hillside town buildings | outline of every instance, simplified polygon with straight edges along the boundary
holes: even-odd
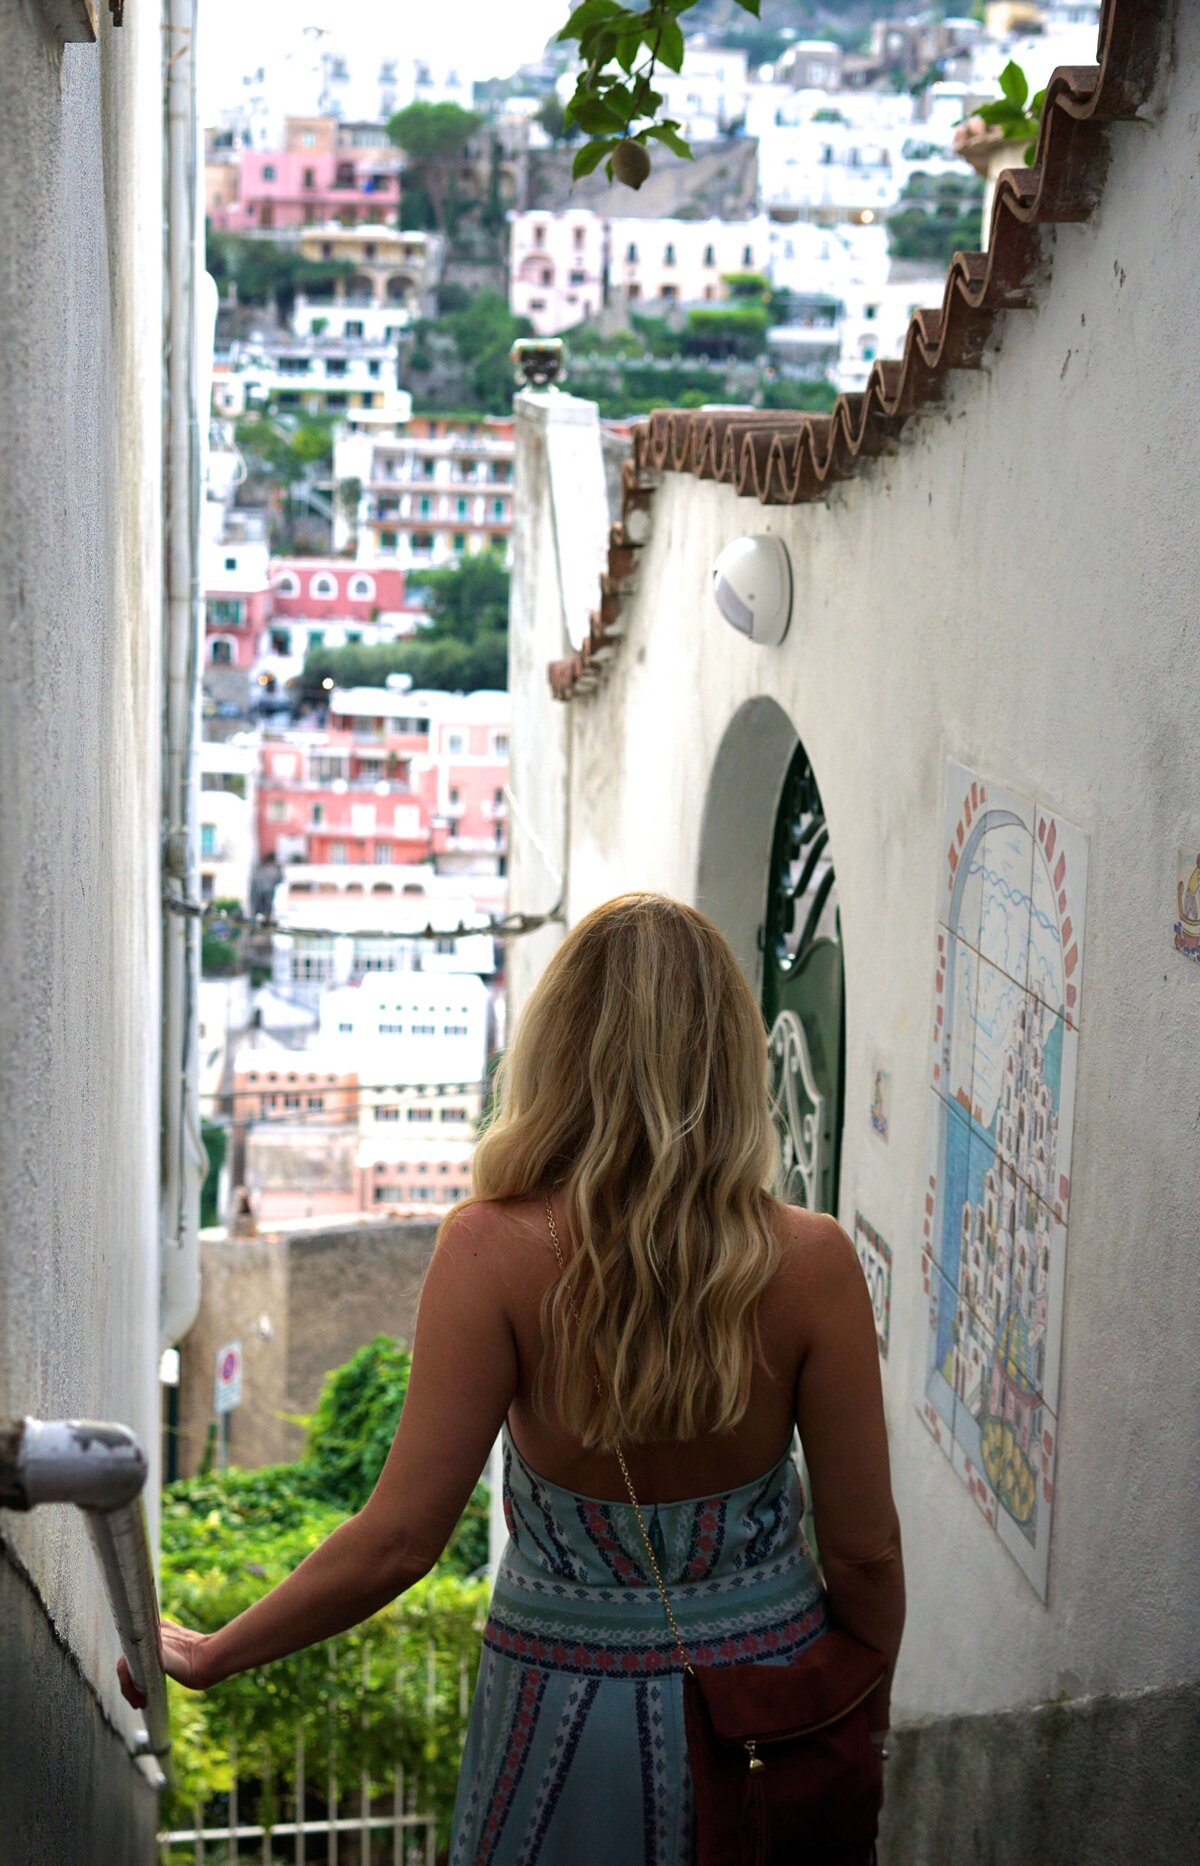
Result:
[[[479,550],[494,549],[508,557],[512,526],[513,426],[510,418],[470,419],[415,415],[398,431],[340,435],[334,446],[334,479],[337,484],[357,483],[360,490],[357,512],[349,514],[340,503],[334,518],[334,549],[348,545],[356,534],[359,562],[397,565],[401,569],[445,566]]]

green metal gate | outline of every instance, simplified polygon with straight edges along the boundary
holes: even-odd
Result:
[[[828,831],[818,788],[803,746],[798,744],[783,784],[773,836],[762,943],[764,955],[762,1001],[769,1037],[771,1090],[781,1139],[784,1173],[783,1196],[792,1203],[837,1214],[844,1089],[844,980],[839,908]]]

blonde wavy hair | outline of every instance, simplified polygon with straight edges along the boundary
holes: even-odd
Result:
[[[658,894],[635,892],[594,909],[561,943],[523,1009],[515,1036],[497,1075],[497,1111],[474,1152],[473,1200],[508,1200],[556,1191],[562,1199],[566,1272],[548,1288],[540,1316],[547,1345],[534,1395],[586,1446],[680,1441],[733,1428],[746,1412],[753,1366],[762,1354],[756,1307],[780,1260],[768,1188],[777,1178],[778,1153],[767,1093],[766,1042],[761,1014],[725,939],[703,914]]]

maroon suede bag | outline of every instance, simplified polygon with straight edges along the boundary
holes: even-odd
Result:
[[[884,1657],[849,1634],[833,1627],[789,1665],[750,1663],[725,1666],[688,1666],[683,1681],[686,1739],[695,1800],[696,1866],[867,1866],[872,1858],[883,1795],[882,1760],[868,1733],[866,1702],[886,1672]]]

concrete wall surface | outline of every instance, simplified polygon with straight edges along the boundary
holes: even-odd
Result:
[[[229,1416],[228,1462],[247,1468],[296,1457],[303,1446],[303,1433],[288,1417],[312,1413],[326,1375],[379,1333],[391,1334],[411,1344],[420,1285],[433,1248],[437,1225],[420,1219],[246,1238],[208,1234],[202,1241],[202,1308],[182,1350],[178,1459],[179,1475],[192,1475],[200,1465],[213,1408],[215,1354],[220,1347],[239,1340],[243,1358],[243,1402]]]
[[[101,1712],[92,1688],[48,1619],[42,1599],[20,1567],[0,1557],[0,1760],[4,1797],[0,1857],[13,1866],[149,1866],[155,1855],[157,1796],[128,1756],[121,1738]]]
[[[100,6],[99,44],[57,45],[36,0],[18,0],[0,13],[0,424],[5,462],[0,485],[0,1129],[0,1415],[113,1418],[137,1429],[154,1456],[158,1431],[157,1316],[161,558],[162,152],[159,9],[130,6],[120,32]],[[144,1858],[128,1836],[150,1831],[143,1777],[121,1748],[142,1720],[121,1701],[114,1676],[118,1645],[81,1517],[65,1505],[0,1516],[0,1572],[6,1645],[0,1694],[9,1735],[0,1741],[0,1852],[22,1865]],[[26,1842],[9,1851],[13,1807]]]
[[[1011,1805],[1060,1754],[1080,1796],[1090,1771],[1121,1768],[1127,1740],[1146,1770],[1150,1743],[1121,1733],[1172,1700],[1158,1694],[1197,1674],[1200,1630],[1200,1405],[1195,1054],[1200,1043],[1200,972],[1173,951],[1176,848],[1200,843],[1200,677],[1194,652],[1200,437],[1188,383],[1200,219],[1193,150],[1200,113],[1200,13],[1179,9],[1173,59],[1141,122],[1113,126],[1103,195],[1089,221],[1046,231],[1050,276],[1033,310],[1001,317],[981,371],[955,375],[942,404],[908,423],[895,450],[812,506],[763,507],[716,483],[665,473],[653,497],[652,528],[603,685],[560,708],[548,696],[545,661],[570,653],[555,607],[536,409],[519,421],[512,663],[514,784],[525,813],[513,821],[514,902],[538,864],[527,825],[566,853],[568,925],[611,895],[643,886],[697,902],[725,928],[755,979],[771,826],[790,749],[802,740],[822,792],[838,879],[847,981],[847,1084],[839,1215],[849,1225],[860,1208],[894,1248],[890,1352],[883,1369],[896,1492],[904,1531],[911,1608],[893,1701],[898,1726],[939,1717],[967,1790],[954,1844],[910,1854],[893,1829],[892,1860],[1072,1859],[1086,1854],[999,1841]],[[1058,1455],[1047,1603],[1027,1582],[920,1421],[929,1307],[921,1276],[921,1216],[927,1178],[931,1011],[947,759],[1052,805],[1088,836],[1087,1007],[1079,1047]],[[711,566],[725,543],[769,531],[787,544],[794,581],[791,630],[779,648],[758,647],[723,622],[711,599]],[[1110,1697],[1126,1707],[1092,1719],[1096,1749],[1025,1733],[1025,1785],[982,1772],[963,1749],[977,1715]],[[880,1145],[867,1120],[874,1061],[892,1072],[892,1136]],[[554,936],[513,948],[510,1007],[517,1013]],[[922,1759],[921,1791],[951,1816],[952,1780]],[[980,1843],[968,1837],[971,1808],[989,1827]],[[1101,1844],[1087,1858],[1141,1857]]]
[[[1200,1752],[1200,1688],[1195,1683],[1131,1694],[1041,1706],[1036,1711],[947,1719],[894,1731],[890,1740],[879,1866],[1108,1866],[1127,1861],[1143,1866],[1182,1866],[1194,1857],[1196,1846],[1195,1762]]]

